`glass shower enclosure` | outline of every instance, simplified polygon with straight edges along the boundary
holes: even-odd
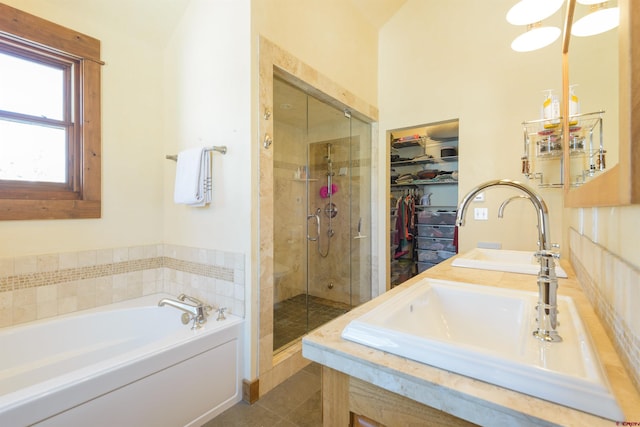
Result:
[[[273,348],[274,352],[284,349],[308,332],[371,298],[371,125],[351,116],[349,111],[338,109],[275,77],[273,110],[274,128],[273,163],[274,195],[274,305]]]

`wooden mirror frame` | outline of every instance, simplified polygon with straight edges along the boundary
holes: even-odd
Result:
[[[619,0],[620,13],[619,42],[619,163],[586,183],[576,188],[571,187],[569,162],[565,162],[564,175],[564,203],[566,207],[620,206],[640,203],[640,3],[635,0]],[[570,36],[576,0],[568,0],[565,17],[563,37],[562,60],[562,110],[564,135],[568,135],[569,124],[569,52]],[[570,159],[569,144],[563,144],[564,159]]]

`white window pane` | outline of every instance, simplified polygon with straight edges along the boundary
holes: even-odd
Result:
[[[62,69],[57,68],[18,58],[0,52],[0,110],[15,112],[59,120],[63,120],[64,84],[64,74]]]
[[[62,183],[66,182],[66,133],[64,129],[47,127],[0,120],[0,179],[6,180],[33,181]]]

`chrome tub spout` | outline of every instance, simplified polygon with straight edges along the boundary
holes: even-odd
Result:
[[[559,254],[551,249],[556,246],[550,243],[550,233],[548,215],[548,209],[543,199],[531,189],[519,182],[506,179],[488,181],[472,189],[460,202],[457,213],[456,225],[464,226],[466,212],[470,203],[477,194],[491,187],[500,186],[513,187],[526,195],[508,199],[500,206],[499,215],[503,214],[504,208],[509,202],[519,197],[528,198],[535,207],[537,214],[538,242],[538,250],[535,254],[540,264],[540,268],[537,281],[539,290],[539,294],[537,310],[537,328],[532,334],[538,338],[545,341],[556,342],[563,341],[556,329],[558,324],[557,319],[557,295],[558,281],[556,276],[554,259],[559,258]]]
[[[166,298],[161,299],[158,303],[159,308],[160,307],[167,305],[178,309],[184,312],[183,319],[183,323],[188,323],[192,320],[192,329],[200,328],[202,325],[206,323],[209,313],[212,309],[211,306],[193,297],[188,296],[184,294],[178,296],[177,300]],[[186,299],[194,304],[192,304],[185,302]]]

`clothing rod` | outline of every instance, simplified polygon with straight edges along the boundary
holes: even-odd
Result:
[[[211,146],[213,147],[208,147],[204,150],[208,152],[212,151],[216,151],[221,153],[222,154],[226,154],[227,150],[227,146]],[[177,161],[178,156],[176,155],[165,155],[166,159]]]

